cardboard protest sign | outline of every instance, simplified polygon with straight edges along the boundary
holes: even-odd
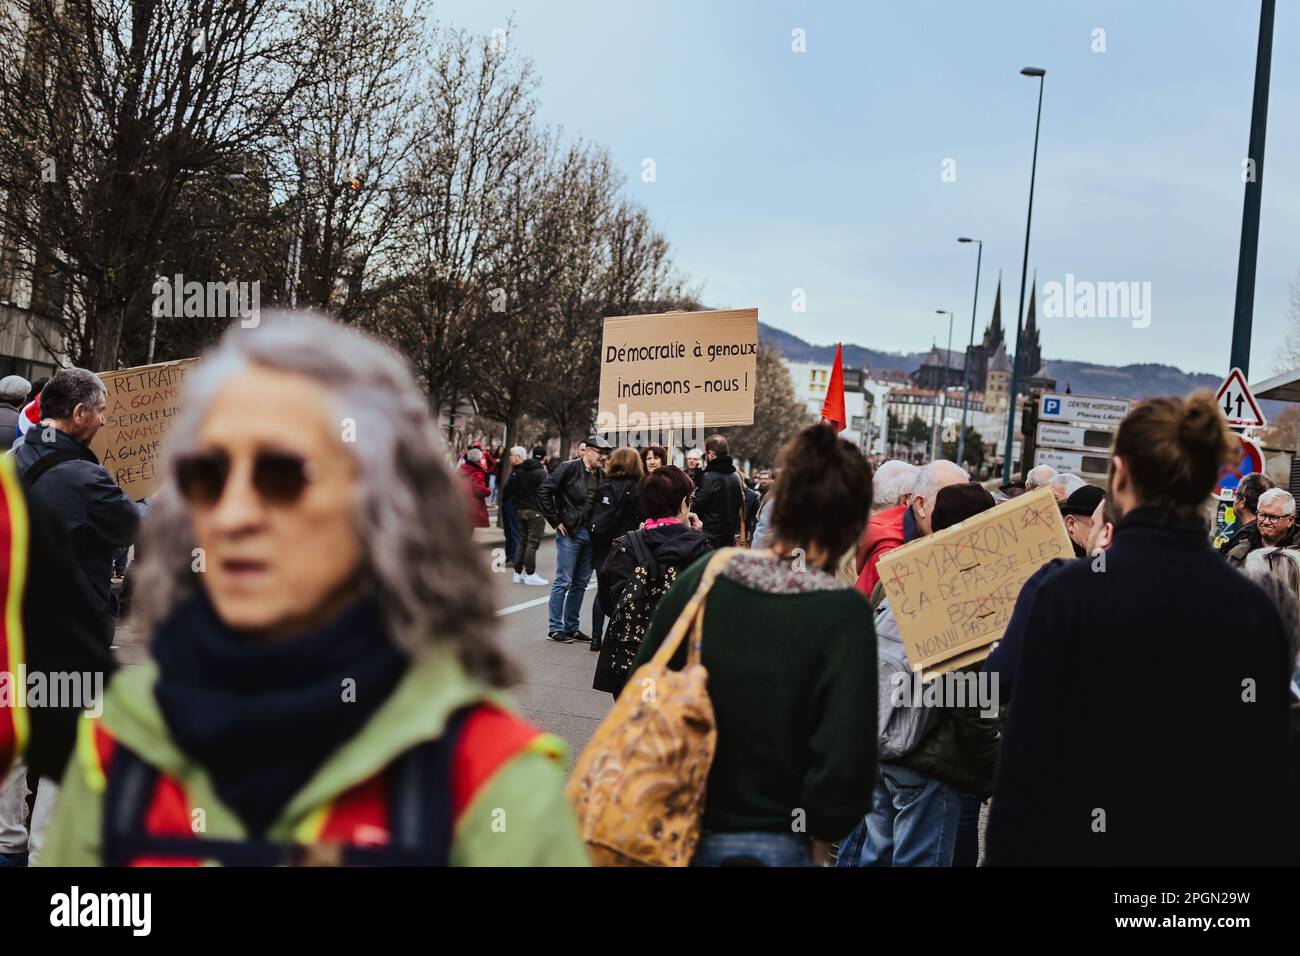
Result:
[[[139,367],[119,371],[99,373],[107,388],[106,423],[95,436],[90,446],[110,475],[128,496],[137,501],[154,493],[162,483],[161,460],[168,434],[181,408],[181,385],[197,365],[196,358]]]
[[[625,431],[671,420],[710,427],[753,424],[758,338],[758,309],[694,311],[605,318],[601,354],[599,403],[600,431]]]
[[[879,562],[880,578],[896,618],[907,657],[913,671],[945,672],[982,660],[1004,633],[1023,583],[1046,562],[1058,557],[1072,557],[1073,551],[1052,490],[1044,487],[1001,504],[966,521],[914,541],[883,556]]]

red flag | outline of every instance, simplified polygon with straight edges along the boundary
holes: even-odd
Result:
[[[837,345],[837,351],[826,396],[821,413],[822,423],[831,425],[837,434],[847,429],[847,420],[842,365],[842,343]]]

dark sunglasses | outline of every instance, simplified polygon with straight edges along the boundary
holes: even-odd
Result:
[[[311,479],[307,461],[300,456],[286,452],[264,450],[258,452],[253,461],[252,486],[265,503],[276,505],[290,505],[298,499]],[[211,451],[179,456],[175,459],[174,469],[178,486],[182,495],[191,505],[212,506],[219,503],[231,470],[230,456],[225,451]]]

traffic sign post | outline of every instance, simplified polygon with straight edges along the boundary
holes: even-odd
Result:
[[[1216,393],[1216,401],[1228,425],[1240,427],[1263,427],[1266,422],[1259,405],[1248,385],[1241,369],[1233,368]]]

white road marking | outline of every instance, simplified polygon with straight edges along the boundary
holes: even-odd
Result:
[[[517,604],[497,611],[495,616],[504,616],[549,602],[550,598],[549,592],[546,596]],[[585,590],[591,590],[596,587],[596,582],[591,580]]]

